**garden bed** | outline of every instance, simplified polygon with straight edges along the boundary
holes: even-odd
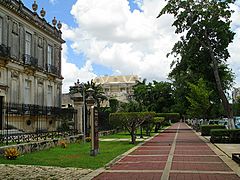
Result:
[[[53,139],[45,140],[34,142],[25,143],[19,144],[14,144],[6,146],[4,146],[0,147],[0,155],[4,154],[5,149],[10,148],[16,148],[20,154],[30,153],[33,152],[48,149],[52,147],[54,147],[58,145],[61,140],[64,140],[59,138],[57,139]],[[63,139],[68,143],[73,143],[81,139],[82,139],[82,135],[74,135],[76,136],[71,136]]]

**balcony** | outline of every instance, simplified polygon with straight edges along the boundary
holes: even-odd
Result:
[[[10,57],[10,47],[4,46],[6,45],[1,44],[0,47],[0,56],[2,57],[6,57],[4,58]]]
[[[23,57],[23,61],[25,65],[28,65],[32,67],[37,68],[38,66],[38,59],[31,56],[32,55],[24,54]]]
[[[48,72],[55,75],[59,75],[59,72],[57,67],[50,64],[48,64],[46,65],[47,69],[47,73]]]

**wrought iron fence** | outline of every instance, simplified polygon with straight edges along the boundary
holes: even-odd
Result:
[[[1,123],[2,130],[0,130],[0,142],[2,145],[12,143],[20,143],[50,139],[69,136],[78,133],[76,130],[76,117],[77,111],[72,108],[66,108],[50,107],[34,105],[26,104],[17,104],[10,103],[3,105],[2,110],[2,119]]]

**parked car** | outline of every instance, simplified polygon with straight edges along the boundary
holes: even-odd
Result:
[[[212,125],[218,125],[219,121],[220,120],[209,120],[209,123],[207,124]]]
[[[240,116],[236,116],[238,117],[234,117],[235,128],[238,129],[240,129]]]

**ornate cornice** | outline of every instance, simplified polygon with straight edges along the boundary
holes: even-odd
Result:
[[[53,38],[61,43],[65,43],[61,36],[61,31],[49,24],[45,19],[40,17],[36,12],[33,12],[25,6],[24,5],[21,0],[0,0],[0,4],[23,19],[23,21],[27,21],[29,22],[39,29],[40,29]]]

